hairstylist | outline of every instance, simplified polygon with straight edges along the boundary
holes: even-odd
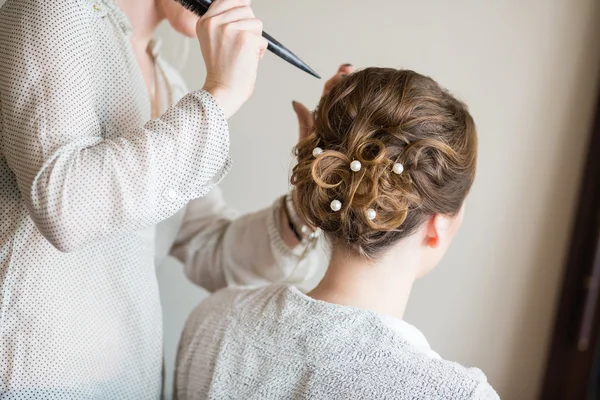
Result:
[[[271,249],[269,235],[282,235],[279,242],[294,247],[279,207],[233,221],[223,218],[225,207],[218,193],[207,194],[230,168],[227,120],[251,95],[259,61],[267,45],[260,35],[262,28],[249,7],[250,0],[217,0],[196,26],[197,18],[171,0],[8,0],[0,9],[0,287],[0,399],[153,399],[160,395],[162,347],[161,315],[154,266],[154,224],[171,217],[177,219],[172,240],[177,233],[176,255],[186,263],[188,274],[202,281],[202,285],[213,290],[230,283],[253,283],[280,279],[295,256],[288,248]],[[185,87],[176,73],[157,57],[151,40],[154,29],[164,17],[183,34],[198,36],[207,68],[205,88],[185,95]],[[270,264],[260,270],[236,269],[236,252],[240,247],[257,249],[243,258],[262,257],[255,265]],[[237,241],[244,229],[258,232]]]

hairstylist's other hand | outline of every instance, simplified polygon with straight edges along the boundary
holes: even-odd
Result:
[[[293,108],[297,115],[299,124],[299,140],[306,138],[310,132],[314,124],[312,113],[306,106],[301,103],[293,101]],[[337,73],[325,83],[322,97],[329,93],[334,86],[348,75],[354,72],[355,68],[350,64],[345,64],[340,66]]]
[[[196,29],[207,71],[207,75],[204,87],[218,102],[227,118],[231,117],[251,95],[254,89],[259,61],[265,53],[268,43],[262,36],[262,22],[255,17],[250,5],[251,0],[215,0],[205,15],[199,19]]]

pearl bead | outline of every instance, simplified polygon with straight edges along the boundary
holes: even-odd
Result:
[[[362,166],[360,161],[356,160],[353,160],[350,165],[350,169],[355,172],[357,172],[361,170]]]
[[[322,148],[316,147],[313,151],[312,153],[314,157],[316,157],[322,154],[323,152]]]
[[[399,175],[403,173],[404,169],[404,166],[400,163],[395,163],[393,166],[393,171],[394,173]]]
[[[370,220],[374,220],[376,216],[376,211],[373,209],[368,209],[367,212],[367,218]]]
[[[333,200],[330,204],[330,208],[335,212],[339,211],[342,207],[342,203],[338,200]]]

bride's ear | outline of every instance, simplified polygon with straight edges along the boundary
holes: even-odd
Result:
[[[463,204],[457,215],[451,217],[440,214],[435,214],[426,222],[426,232],[425,245],[431,248],[436,248],[443,244],[447,248],[462,224],[463,216],[464,218],[465,205]]]
[[[431,248],[436,248],[445,242],[451,241],[455,234],[455,230],[451,229],[454,221],[454,217],[448,217],[441,214],[434,214],[427,222],[425,244]]]

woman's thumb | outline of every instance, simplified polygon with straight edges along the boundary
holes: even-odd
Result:
[[[293,107],[298,119],[299,127],[299,139],[301,140],[308,136],[309,133],[313,126],[313,117],[311,112],[306,106],[299,102],[293,101],[292,103]]]

